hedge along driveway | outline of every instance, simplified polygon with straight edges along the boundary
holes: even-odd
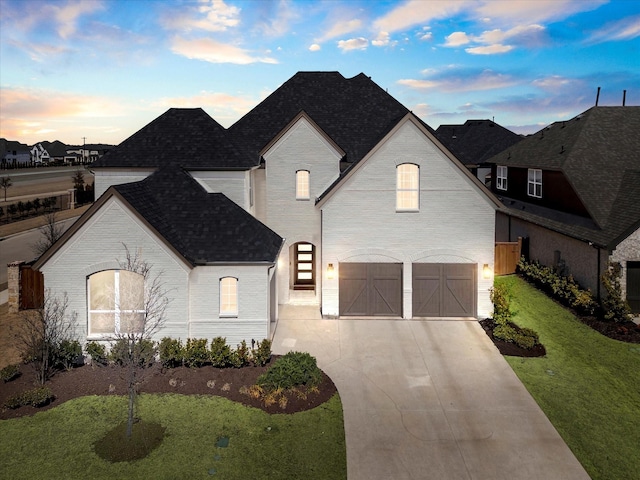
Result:
[[[194,479],[213,478],[236,479],[283,479],[288,478],[323,479],[346,479],[346,462],[342,407],[337,394],[328,402],[314,409],[290,415],[274,415],[215,396],[151,395],[144,394],[139,397],[141,418],[148,422],[157,422],[166,427],[164,442],[147,457],[135,462],[110,463],[95,455],[92,444],[109,430],[126,419],[126,397],[92,396],[72,400],[50,410],[28,417],[0,421],[0,478],[33,480],[54,478],[75,479]],[[230,439],[226,449],[215,445],[222,436]]]
[[[511,293],[511,309],[515,314],[513,321],[519,325],[536,330],[548,353],[544,358],[506,357],[508,362],[592,478],[596,480],[607,479],[616,480],[637,478],[640,471],[640,346],[610,339],[583,324],[567,310],[518,277],[497,277],[496,282],[507,286]]]

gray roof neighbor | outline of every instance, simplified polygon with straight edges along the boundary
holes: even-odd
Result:
[[[573,222],[564,222],[540,212],[535,213],[529,206],[514,208],[508,204],[509,213],[574,237],[611,249],[632,232],[640,226],[640,107],[593,107],[570,120],[554,123],[490,159],[490,163],[517,167],[561,171],[565,176],[586,208],[595,225],[591,229]]]

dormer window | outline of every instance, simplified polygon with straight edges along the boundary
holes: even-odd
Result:
[[[309,171],[305,170],[300,170],[296,172],[296,200],[308,200],[310,196],[309,189]]]
[[[542,198],[542,169],[528,169],[528,195],[532,197],[538,198]]]
[[[507,190],[507,166],[497,166],[496,175],[496,188],[499,190]]]

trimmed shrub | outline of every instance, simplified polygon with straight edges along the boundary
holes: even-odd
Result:
[[[245,366],[249,364],[249,350],[245,340],[242,340],[241,344],[237,348],[234,352],[233,350],[230,360],[231,366],[236,368],[240,368]]]
[[[137,358],[139,366],[145,368],[153,364],[157,350],[154,342],[150,340],[144,339],[133,342],[128,341],[126,338],[119,338],[112,346],[108,358],[114,363],[121,365],[128,365],[131,358]]]
[[[79,364],[82,357],[82,348],[80,344],[77,340],[62,340],[58,345],[55,352],[55,364],[69,371],[74,366]]]
[[[184,363],[190,367],[199,367],[205,364],[209,359],[209,353],[207,349],[207,339],[187,339],[186,345],[184,351]]]
[[[223,368],[228,367],[231,363],[232,352],[230,347],[226,342],[226,338],[220,337],[216,337],[211,341],[210,350],[210,359],[213,366],[219,368]]]
[[[185,353],[184,348],[180,339],[173,339],[165,336],[160,342],[159,347],[159,356],[163,367],[168,368],[174,368],[182,365],[184,361],[184,357]]]
[[[495,284],[490,290],[490,298],[494,306],[493,317],[494,321],[499,324],[504,324],[510,320],[512,316],[510,309],[509,294],[507,287],[502,284]]]
[[[20,370],[18,365],[14,364],[13,365],[9,365],[0,370],[0,379],[5,383],[10,381],[20,376],[21,374]]]
[[[108,359],[105,346],[95,341],[89,341],[85,346],[85,350],[87,354],[91,356],[92,364],[105,365],[108,363]]]
[[[6,400],[4,406],[6,408],[15,409],[23,406],[30,405],[34,407],[40,407],[46,405],[55,398],[50,388],[45,386],[41,386],[12,396]]]
[[[270,361],[272,352],[271,351],[271,341],[265,338],[264,340],[257,342],[257,348],[251,350],[251,359],[252,363],[256,366],[264,366]]]
[[[320,370],[317,366],[316,359],[308,353],[304,352],[290,352],[281,357],[263,374],[257,380],[257,384],[267,391],[274,391],[280,389],[287,390],[302,386],[309,388],[317,386],[322,381],[322,374]]]

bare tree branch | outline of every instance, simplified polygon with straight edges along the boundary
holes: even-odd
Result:
[[[45,252],[61,237],[64,232],[64,228],[62,224],[57,221],[56,214],[55,212],[51,212],[45,215],[46,223],[38,229],[41,233],[41,238],[31,245],[30,246],[36,255],[39,256]]]

